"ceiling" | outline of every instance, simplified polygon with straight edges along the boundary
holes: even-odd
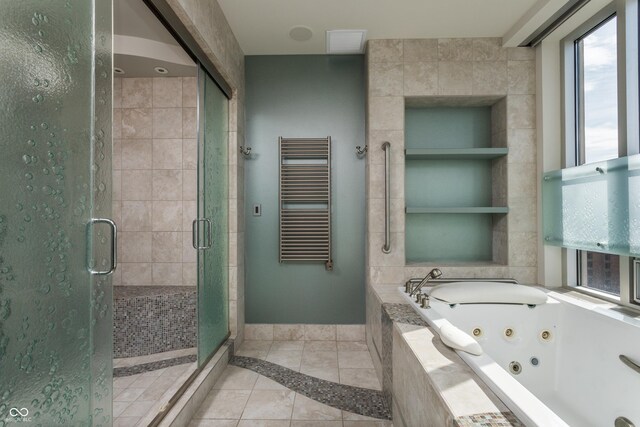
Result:
[[[160,77],[195,76],[197,71],[195,64],[164,26],[147,7],[142,0],[114,0],[114,67],[122,69],[126,73],[118,77]],[[159,75],[153,68],[160,67],[167,69],[168,73]]]
[[[325,54],[325,31],[331,29],[368,29],[368,39],[407,38],[486,37],[503,37],[538,0],[322,0],[218,0],[241,47],[246,55],[303,54]],[[313,30],[313,36],[309,41],[301,42],[295,41],[287,36],[291,28],[298,25],[307,26]]]

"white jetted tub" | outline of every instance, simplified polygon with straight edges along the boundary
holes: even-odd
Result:
[[[566,294],[513,284],[489,282],[455,282],[422,290],[432,295],[429,300],[430,308],[422,308],[400,288],[401,292],[414,308],[441,336],[444,343],[454,348],[461,357],[525,425],[545,427],[561,426],[584,427],[601,427],[614,426],[617,418],[623,417],[640,427],[640,373],[621,361],[620,355],[624,355],[633,363],[640,364],[640,319]],[[501,289],[508,290],[511,296],[505,297]],[[518,298],[521,289],[528,296]]]

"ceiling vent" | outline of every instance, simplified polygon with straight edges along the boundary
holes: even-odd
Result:
[[[326,49],[328,54],[360,54],[364,52],[367,30],[328,30],[326,33]]]

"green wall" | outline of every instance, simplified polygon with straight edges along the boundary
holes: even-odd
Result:
[[[364,285],[365,181],[365,160],[356,157],[355,146],[365,144],[365,104],[364,57],[360,55],[327,56],[323,55],[292,56],[246,56],[246,145],[252,147],[252,157],[245,162],[246,257],[245,262],[245,314],[247,323],[286,323],[359,324],[365,321]],[[289,137],[332,137],[332,246],[334,271],[326,271],[323,263],[279,263],[278,256],[278,136]],[[252,206],[262,204],[262,216],[253,216]]]

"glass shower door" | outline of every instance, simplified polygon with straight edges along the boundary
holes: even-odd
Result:
[[[0,2],[0,182],[0,426],[23,422],[46,426],[111,425],[111,279],[106,273],[113,267],[112,246],[116,230],[105,223],[95,223],[92,218],[109,217],[111,207],[111,0],[52,2],[25,0]]]
[[[228,314],[228,151],[228,100],[202,66],[199,71],[199,148],[198,181],[198,219],[196,227],[200,249],[198,253],[198,363],[201,367],[229,335]]]

